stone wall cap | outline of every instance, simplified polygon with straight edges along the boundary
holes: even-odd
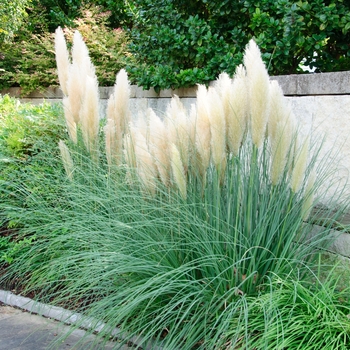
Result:
[[[269,78],[272,80],[277,80],[286,96],[333,95],[350,95],[350,71],[345,71],[341,72],[300,74],[272,76]],[[180,97],[196,97],[197,86],[187,88],[171,89],[165,89],[158,92],[153,88],[145,90],[141,87],[134,85],[130,85],[130,98],[170,98],[176,95]],[[63,93],[58,86],[46,88],[44,92],[35,91],[25,96],[21,95],[21,89],[16,87],[2,90],[0,93],[1,95],[8,94],[13,97],[24,98],[32,98],[58,99],[63,97]],[[100,87],[100,99],[108,99],[113,90],[113,87]],[[213,82],[208,85],[212,86]]]

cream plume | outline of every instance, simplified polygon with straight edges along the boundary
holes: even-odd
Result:
[[[70,99],[68,97],[64,97],[62,102],[63,104],[65,118],[66,122],[67,129],[71,140],[76,144],[77,144],[77,125],[73,116],[70,103]]]
[[[307,167],[308,156],[309,146],[309,137],[307,137],[304,141],[299,151],[294,160],[294,166],[292,170],[291,181],[291,188],[294,193],[297,193],[300,189],[303,183],[306,169]]]
[[[120,135],[116,135],[116,137],[121,137],[128,132],[128,127],[130,120],[129,99],[130,101],[130,86],[126,72],[123,68],[116,76],[116,83],[114,87],[114,91],[108,100],[107,109],[107,118],[114,120],[118,132],[120,132]]]
[[[252,141],[258,148],[262,146],[265,137],[265,133],[269,110],[269,77],[265,66],[261,58],[260,51],[254,40],[250,40],[246,48],[244,56],[244,64],[246,68],[249,85],[250,109],[250,122]]]
[[[69,180],[73,180],[73,178],[74,164],[70,154],[70,152],[64,141],[60,140],[59,143],[59,147],[63,164],[65,170],[68,178]]]
[[[189,122],[186,110],[178,96],[175,95],[171,100],[166,112],[166,128],[167,130],[169,143],[174,143],[177,147],[180,153],[183,164],[187,171],[189,160],[189,131],[190,133]]]
[[[195,104],[191,104],[191,106],[189,114],[189,120],[188,118],[189,123],[189,127],[188,131],[189,137],[189,146],[192,151],[194,147],[195,149],[196,133],[197,113],[196,105]]]
[[[80,113],[81,126],[83,139],[86,148],[88,152],[90,152],[92,156],[96,158],[97,154],[98,139],[99,125],[99,93],[97,81],[96,79],[88,76],[86,78],[86,87],[85,96]]]
[[[130,129],[135,152],[135,156],[137,168],[137,172],[143,185],[150,193],[154,194],[156,189],[156,185],[155,181],[157,172],[156,166],[153,157],[149,151],[146,139],[138,128],[134,126],[131,126]]]
[[[76,124],[78,124],[80,120],[80,111],[84,99],[85,87],[85,77],[83,77],[80,71],[78,66],[72,64],[69,68],[69,77],[67,83],[68,98],[69,100],[70,112],[72,115]]]
[[[109,167],[113,164],[118,166],[122,164],[123,152],[122,148],[123,146],[123,139],[121,136],[117,137],[115,121],[111,119],[108,119],[106,124],[104,128],[106,156]]]
[[[95,69],[90,59],[88,49],[79,31],[75,31],[74,34],[73,39],[72,56],[72,60],[73,64],[80,68],[79,69],[81,73],[81,75],[85,77],[86,75],[92,78],[95,77]]]
[[[289,118],[293,118],[291,108],[287,103],[282,90],[280,86],[277,81],[270,81],[270,111],[268,121],[268,134],[272,141],[275,137],[277,125],[280,122]]]
[[[113,162],[117,165],[120,165],[122,161],[122,151],[123,137],[128,131],[128,127],[130,120],[129,102],[130,92],[130,88],[126,72],[121,69],[116,78],[116,83],[114,87],[114,91],[108,99],[106,113],[107,119],[107,123],[105,127],[106,146],[107,158],[108,162]]]
[[[315,191],[314,184],[315,186],[316,177],[316,173],[313,169],[309,176],[305,191],[304,198],[302,209],[303,220],[306,221],[309,217],[311,213],[313,206]]]
[[[230,151],[237,156],[243,140],[244,135],[246,131],[249,106],[248,105],[248,93],[246,73],[244,67],[241,65],[237,67],[236,72],[229,91],[230,93],[226,108],[227,112],[226,118],[227,128],[227,141]]]
[[[290,153],[292,146],[292,141],[294,134],[293,124],[288,120],[283,120],[277,123],[274,133],[274,137],[271,143],[272,154],[271,173],[271,181],[273,185],[277,185],[282,175],[285,170],[287,164],[288,156]]]
[[[208,104],[207,95],[208,95],[206,87],[203,85],[198,85],[197,96],[197,112],[196,135],[196,148],[201,158],[201,167],[200,171],[203,174],[209,166],[210,162],[210,146],[211,142],[210,123],[208,112]]]
[[[61,90],[66,97],[68,95],[67,84],[69,73],[69,69],[70,63],[69,54],[67,48],[66,42],[63,31],[59,26],[55,32],[55,53],[58,76],[60,84]]]
[[[151,110],[149,114],[149,127],[150,131],[149,140],[149,145],[150,151],[154,158],[155,163],[161,180],[165,186],[168,186],[170,177],[170,162],[169,147],[169,143],[165,126],[162,120]]]
[[[175,144],[171,144],[171,166],[174,179],[174,181],[176,184],[178,188],[183,199],[186,199],[187,194],[186,187],[186,180],[185,171],[182,162],[181,158],[180,153]]]
[[[126,163],[129,169],[136,169],[136,162],[135,149],[133,140],[132,135],[132,134],[133,133],[125,135],[125,136],[123,140],[123,150]]]
[[[291,165],[286,163],[291,160],[293,156],[293,149],[294,145],[292,144],[295,140],[295,123],[294,116],[286,103],[282,90],[277,82],[278,81],[270,81],[270,111],[268,123],[268,133],[270,140],[272,151],[271,182],[275,185],[277,184],[286,166],[290,166]]]
[[[226,155],[226,131],[225,118],[224,107],[217,91],[213,88],[209,88],[207,95],[208,101],[208,108],[210,124],[211,142],[211,154],[215,167],[219,170]]]

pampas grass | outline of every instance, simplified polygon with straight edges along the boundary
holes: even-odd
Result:
[[[122,159],[122,145],[123,141],[120,134],[118,133],[116,128],[115,121],[111,119],[108,119],[104,128],[105,142],[105,148],[106,158],[110,168],[113,164],[117,165],[121,165]]]
[[[187,171],[189,164],[190,157],[189,146],[189,140],[190,134],[189,125],[190,127],[189,121],[186,110],[183,105],[178,96],[175,95],[172,99],[167,109],[166,114],[165,122],[167,133],[169,145],[173,143],[175,144],[180,153],[183,165],[186,171]]]
[[[85,90],[84,99],[80,113],[81,128],[84,142],[87,151],[97,160],[98,144],[99,122],[99,95],[97,79],[94,77],[87,76],[85,83]]]
[[[244,58],[244,64],[249,82],[250,121],[250,124],[252,139],[258,149],[262,146],[265,135],[265,131],[267,123],[270,106],[269,107],[270,99],[270,88],[269,77],[266,69],[261,57],[259,48],[253,40],[250,40],[246,48]]]
[[[151,154],[153,155],[160,179],[166,187],[169,185],[170,177],[170,144],[168,138],[168,134],[165,126],[163,121],[155,114],[153,110],[149,114],[150,137],[149,140]]]
[[[149,150],[147,141],[140,129],[134,126],[130,126],[131,134],[131,139],[133,143],[136,162],[137,172],[144,187],[148,191],[154,195],[156,188],[156,179],[157,169],[153,158]]]
[[[83,103],[85,90],[85,76],[83,76],[78,66],[73,64],[69,66],[67,86],[67,90],[68,94],[67,98],[69,101],[70,114],[72,115],[76,124],[80,123],[80,112]]]
[[[219,172],[223,161],[226,156],[226,131],[225,116],[224,107],[219,95],[217,91],[213,88],[209,88],[207,95],[208,101],[208,111],[210,127],[211,141],[211,155],[214,165]]]
[[[208,112],[208,107],[207,90],[205,86],[199,84],[197,92],[197,107],[196,130],[196,148],[201,159],[201,167],[199,170],[203,175],[210,163],[211,152],[210,154],[211,133],[210,122]]]
[[[276,186],[284,172],[286,168],[287,162],[293,149],[293,143],[295,135],[295,129],[293,128],[294,124],[292,119],[284,119],[284,118],[277,122],[274,131],[274,135],[271,139],[271,158],[272,156],[271,165],[271,182]]]
[[[73,36],[72,57],[72,62],[79,70],[82,74],[81,75],[84,79],[86,75],[91,78],[95,78],[95,69],[90,59],[88,49],[81,35],[78,31],[75,31]]]
[[[68,73],[69,71],[70,61],[65,39],[63,31],[59,26],[55,32],[55,49],[56,61],[58,76],[62,92],[63,92],[66,97],[68,94],[67,83],[69,75]]]
[[[82,313],[104,323],[98,337],[108,339],[116,326],[121,329],[116,347],[137,338],[139,347],[192,350],[197,349],[233,349],[302,348],[312,346],[318,349],[329,343],[341,346],[350,340],[344,325],[349,308],[347,299],[343,302],[329,297],[329,293],[348,298],[350,293],[338,294],[331,284],[320,285],[314,270],[315,253],[325,243],[340,211],[330,212],[316,237],[310,237],[311,223],[315,218],[312,209],[322,194],[322,180],[326,179],[325,170],[317,159],[317,150],[309,151],[309,141],[301,140],[299,149],[293,118],[285,106],[280,91],[269,79],[257,45],[251,40],[244,55],[244,67],[239,67],[233,79],[224,74],[213,87],[198,86],[197,102],[188,115],[177,97],[173,98],[164,121],[151,110],[140,111],[138,120],[132,120],[124,129],[120,119],[128,115],[127,106],[119,116],[116,91],[111,99],[105,131],[106,160],[95,152],[99,143],[97,136],[98,130],[96,82],[87,72],[80,115],[77,145],[68,153],[64,143],[60,142],[63,160],[68,170],[72,167],[68,154],[74,163],[74,175],[70,182],[60,178],[57,193],[61,194],[54,206],[32,193],[26,195],[27,207],[20,210],[1,204],[0,209],[22,224],[19,235],[34,231],[37,239],[11,268],[9,275],[26,281],[27,291],[39,290],[38,298],[75,306]],[[121,140],[123,148],[116,163],[112,157]],[[120,91],[120,98],[127,98],[127,91]],[[129,88],[121,72],[122,86]],[[85,66],[84,58],[74,58]],[[82,136],[86,148],[80,149]],[[82,47],[81,55],[86,58],[86,50]],[[314,328],[318,332],[310,341]],[[278,93],[272,97],[270,89]],[[86,149],[93,153],[86,155]]]
[[[185,172],[181,158],[180,153],[177,148],[175,144],[172,144],[171,149],[171,164],[172,172],[174,179],[174,181],[178,188],[183,199],[186,199],[187,195],[186,186],[186,179]]]
[[[73,142],[75,144],[77,144],[78,140],[77,131],[77,127],[76,120],[73,115],[69,97],[64,96],[62,101],[63,105],[66,123],[68,133],[70,138]]]
[[[109,98],[107,104],[106,118],[114,120],[116,126],[119,132],[115,137],[121,137],[127,133],[130,120],[129,100],[130,98],[130,85],[128,80],[127,75],[125,70],[121,70],[116,77],[116,83],[114,87],[113,92]]]
[[[236,157],[238,154],[247,128],[248,108],[248,96],[246,72],[243,66],[238,66],[235,75],[229,90],[229,96],[226,102],[227,107],[226,108],[227,112],[226,117],[227,131],[227,142],[230,150]]]
[[[64,168],[69,179],[69,180],[73,180],[73,178],[74,164],[68,148],[64,142],[65,141],[60,140],[59,143],[59,147],[61,155]]]
[[[291,178],[291,188],[294,193],[297,193],[301,188],[304,182],[305,173],[307,166],[308,162],[309,148],[309,142],[310,142],[309,138],[306,138],[303,142],[295,157],[294,162]]]

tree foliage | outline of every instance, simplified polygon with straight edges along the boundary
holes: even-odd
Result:
[[[0,42],[5,41],[12,37],[15,32],[17,31],[26,15],[26,10],[25,12],[26,6],[30,4],[30,0],[8,0],[6,1],[2,1],[0,8]]]
[[[320,72],[345,70],[350,69],[350,5],[344,0],[316,0],[302,1],[279,0],[275,1],[269,0],[262,1],[248,0],[233,1],[229,0],[180,0],[175,2],[171,0],[162,0],[155,2],[151,0],[134,0],[136,11],[133,15],[132,44],[131,48],[138,64],[128,68],[134,81],[146,88],[152,87],[161,88],[188,86],[198,83],[206,83],[216,78],[220,72],[225,71],[232,76],[237,65],[241,63],[243,49],[250,39],[254,38],[261,49],[270,74],[288,74],[301,72],[301,63]]]
[[[53,85],[58,85],[54,47],[54,34],[49,31],[50,22],[45,20],[46,10],[44,6],[39,6],[29,12],[29,16],[14,37],[13,41],[3,45],[0,55],[0,89],[14,86],[21,87],[21,93],[24,95],[36,89],[40,90]],[[110,30],[106,24],[108,14],[104,13],[100,8],[91,6],[88,10],[81,9],[80,17],[72,21],[72,26],[65,27],[66,39],[70,46],[72,41],[74,30],[78,30],[83,36],[90,51],[91,58],[95,66],[100,85],[109,86],[114,84],[116,73],[126,65],[128,36],[124,30]]]

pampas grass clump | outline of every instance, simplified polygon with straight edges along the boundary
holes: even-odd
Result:
[[[313,344],[315,349],[324,348],[324,339],[344,350],[349,342],[349,333],[343,323],[349,311],[347,290],[340,294],[343,302],[329,296],[332,284],[311,283],[319,279],[313,268],[313,258],[320,246],[328,242],[327,236],[341,212],[331,210],[318,221],[323,227],[316,236],[310,237],[311,224],[317,214],[315,204],[322,195],[320,179],[325,179],[325,169],[317,159],[317,147],[311,148],[312,142],[298,134],[296,122],[277,84],[270,81],[256,44],[250,40],[244,55],[243,66],[238,67],[232,80],[224,73],[210,89],[198,85],[196,104],[187,112],[178,97],[174,97],[163,119],[150,110],[139,112],[138,116],[132,116],[128,108],[129,84],[124,70],[118,74],[115,89],[108,102],[104,136],[105,156],[100,150],[97,88],[93,70],[81,38],[76,34],[72,59],[67,73],[67,53],[63,49],[64,57],[57,60],[60,79],[67,101],[79,96],[79,118],[69,107],[73,103],[64,101],[68,131],[72,142],[60,143],[62,158],[70,182],[61,178],[60,197],[55,208],[31,194],[34,205],[25,210],[10,212],[37,236],[35,243],[10,269],[16,277],[25,279],[28,290],[40,290],[38,298],[75,307],[100,325],[99,337],[110,337],[115,327],[121,329],[115,347],[131,341],[144,348],[183,349],[299,349],[312,346],[308,338],[313,328],[317,329]],[[71,91],[70,72],[85,73],[81,90],[75,96]],[[57,48],[63,45],[62,31],[57,30]]]

